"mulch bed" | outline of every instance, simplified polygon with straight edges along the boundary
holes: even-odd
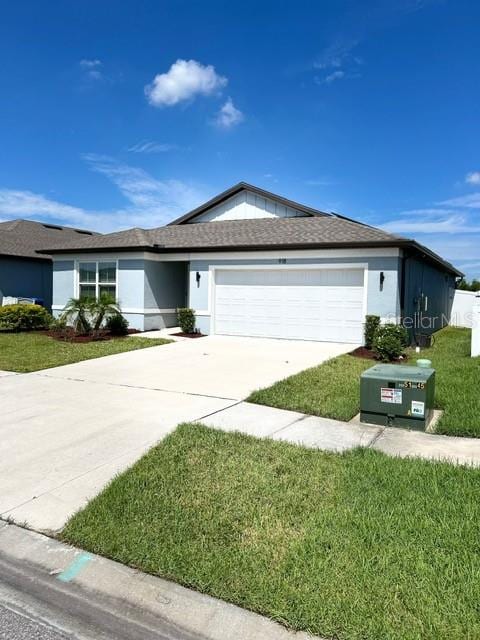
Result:
[[[375,352],[363,346],[357,348],[349,353],[351,356],[364,359],[370,359],[378,362],[379,360],[376,355]],[[408,361],[408,357],[405,355],[391,362],[395,363],[404,363]]]
[[[91,334],[77,334],[72,328],[68,328],[61,331],[50,330],[42,332],[46,335],[56,340],[77,343],[85,343],[101,341],[107,341],[116,338],[126,337],[111,334],[108,330],[101,330]],[[129,329],[127,335],[142,333],[136,329]]]
[[[199,333],[201,332],[194,333],[190,333],[178,332],[180,333],[175,333],[170,335],[181,337],[192,338],[198,338],[205,337],[205,334]]]
[[[349,355],[360,358],[376,360],[377,358],[375,353],[371,350],[365,347],[361,346],[350,352]]]

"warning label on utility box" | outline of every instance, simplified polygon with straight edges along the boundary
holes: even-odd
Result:
[[[419,416],[423,417],[425,414],[425,403],[420,401],[412,401],[411,406],[411,411],[412,415]]]
[[[396,404],[402,404],[402,389],[388,388],[381,388],[381,402],[385,403]]]

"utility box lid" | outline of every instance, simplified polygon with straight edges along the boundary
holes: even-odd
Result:
[[[432,368],[424,368],[413,366],[386,364],[378,364],[363,372],[361,376],[363,378],[386,379],[399,381],[410,380],[418,382],[427,382],[436,371]]]

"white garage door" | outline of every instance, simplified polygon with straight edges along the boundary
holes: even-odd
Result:
[[[364,269],[246,270],[222,270],[215,271],[214,331],[218,334],[361,343],[363,336],[363,321]]]

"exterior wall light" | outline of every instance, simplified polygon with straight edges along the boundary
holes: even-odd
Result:
[[[379,281],[380,285],[380,291],[383,291],[384,283],[385,279],[385,275],[383,271],[381,272],[380,273]]]

